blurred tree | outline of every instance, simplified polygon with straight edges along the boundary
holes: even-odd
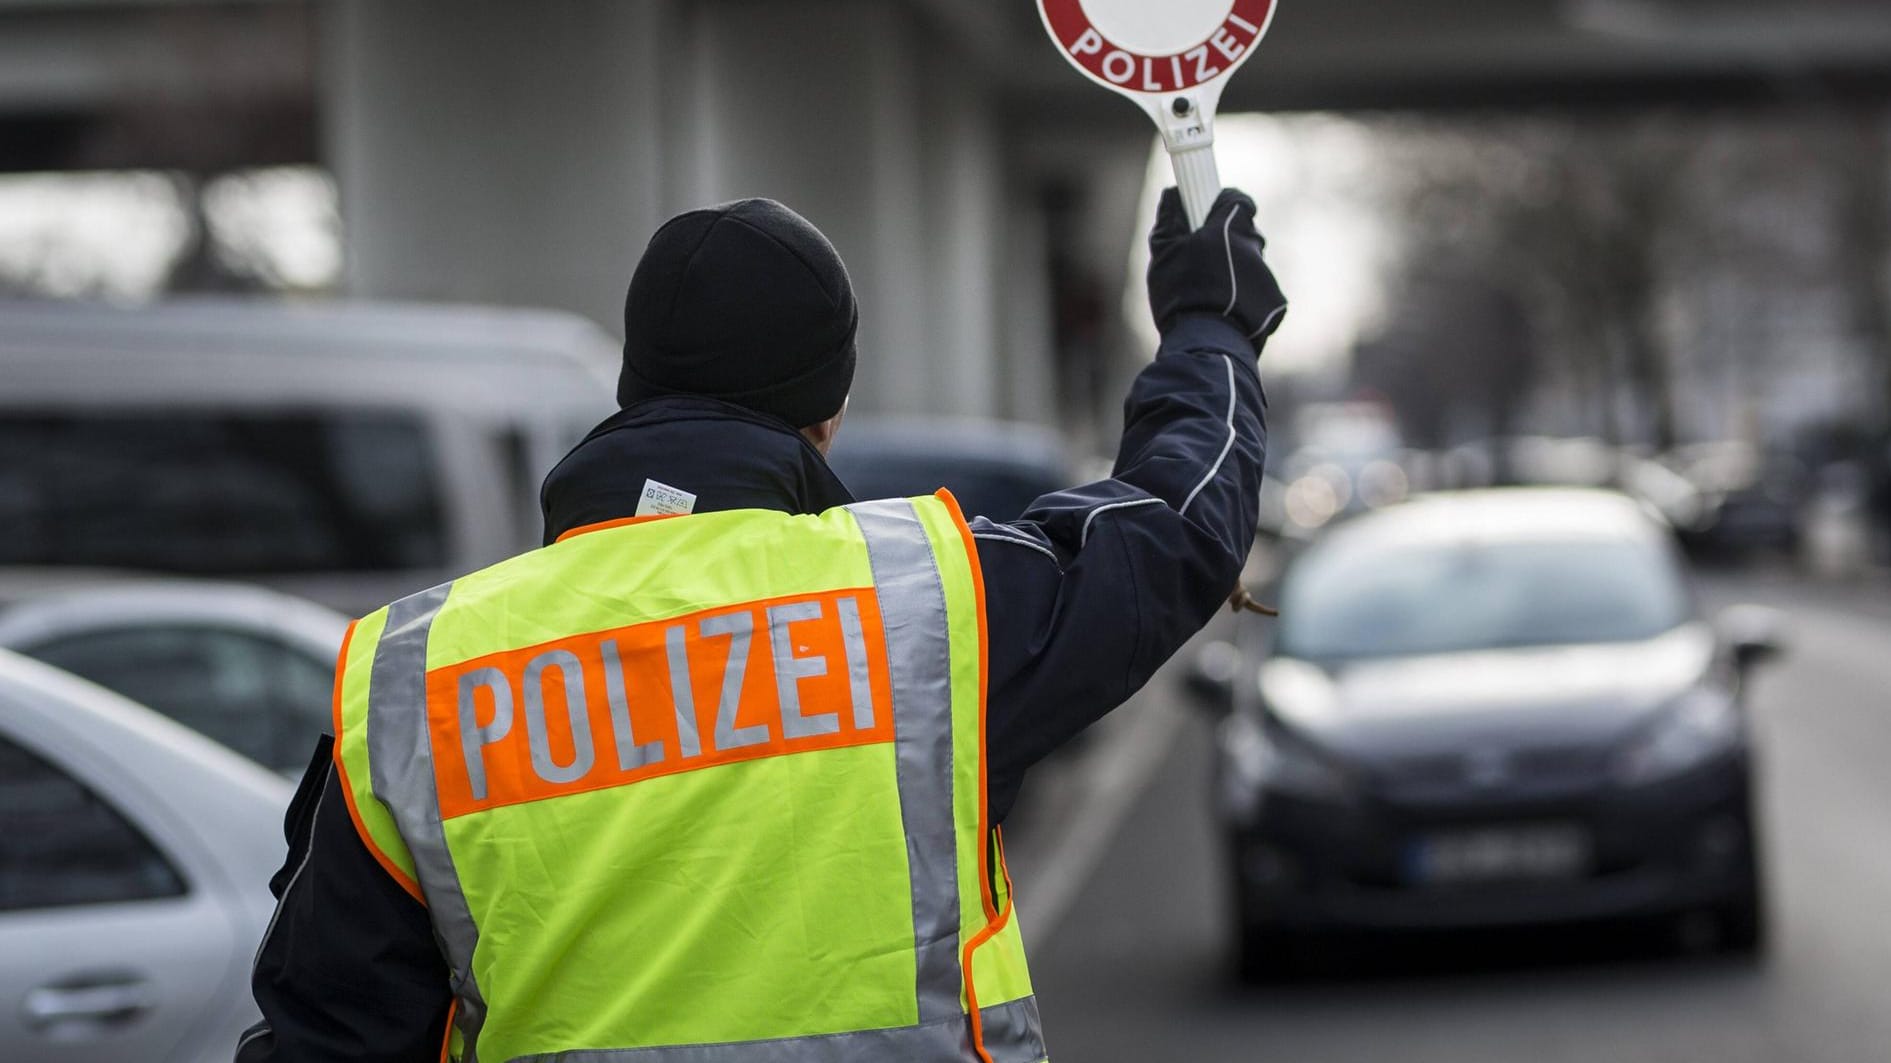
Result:
[[[249,5],[240,13],[217,5],[177,4],[116,16],[136,19],[139,50],[166,57],[163,68],[183,72],[110,97],[112,102],[75,115],[53,152],[9,159],[13,165],[34,164],[59,172],[8,176],[0,190],[20,203],[41,202],[66,214],[24,225],[34,246],[0,249],[0,291],[33,295],[144,298],[165,292],[239,292],[319,287],[333,270],[278,268],[280,234],[257,222],[254,210],[219,226],[206,197],[232,174],[311,163],[319,156],[314,98],[316,13],[311,5]],[[93,238],[101,220],[125,217],[134,198],[151,208],[109,242]]]
[[[1356,384],[1384,395],[1395,407],[1407,443],[1437,449],[1477,438],[1499,439],[1516,434],[1518,415],[1538,373],[1540,359],[1528,315],[1510,280],[1487,263],[1458,260],[1452,251],[1440,250],[1426,258],[1430,265],[1424,275],[1408,278],[1394,305],[1389,327],[1355,354]]]
[[[1880,426],[1891,427],[1891,356],[1891,131],[1884,108],[1871,107],[1854,110],[1847,118],[1843,134],[1837,139],[1841,154],[1836,164],[1843,183],[1838,231],[1839,276],[1844,287],[1853,335],[1875,370],[1882,392],[1877,416]]]
[[[1664,256],[1675,244],[1664,237],[1686,192],[1679,177],[1698,138],[1671,120],[1657,117],[1625,122],[1523,120],[1441,130],[1427,122],[1407,138],[1403,213],[1412,227],[1404,270],[1416,278],[1430,274],[1441,255],[1482,263],[1490,276],[1499,277],[1518,318],[1535,322],[1563,363],[1564,376],[1579,391],[1594,430],[1617,442],[1633,434],[1665,447],[1677,438],[1673,384],[1659,316]]]
[[[1436,279],[1458,288],[1472,262],[1489,288],[1506,294],[1535,337],[1538,362],[1520,377],[1523,390],[1559,391],[1580,425],[1611,440],[1670,447],[1691,431],[1742,434],[1781,371],[1837,374],[1835,369],[1803,361],[1850,338],[1878,359],[1891,409],[1891,308],[1887,308],[1886,258],[1891,258],[1891,219],[1887,219],[1887,134],[1882,111],[1843,121],[1829,108],[1808,107],[1768,114],[1688,112],[1558,118],[1405,121],[1386,126],[1397,189],[1391,202],[1408,234],[1400,272],[1409,310],[1431,304],[1439,326],[1417,329],[1401,318],[1388,333],[1386,350],[1433,344],[1442,357],[1481,315],[1436,295]],[[1490,366],[1465,353],[1464,373],[1487,373]]]
[[[188,222],[188,236],[177,257],[172,262],[163,288],[170,293],[194,293],[235,294],[260,292],[266,289],[257,270],[244,268],[225,247],[221,246],[209,221],[204,193],[212,181],[187,174],[176,174],[172,177],[177,189],[177,200]]]

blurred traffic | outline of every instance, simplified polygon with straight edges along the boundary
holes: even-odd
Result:
[[[1891,451],[1835,455],[1809,438],[1796,445],[1761,445],[1737,439],[1685,444],[1660,452],[1640,444],[1612,444],[1598,437],[1525,436],[1474,440],[1438,450],[1404,445],[1394,411],[1383,400],[1309,403],[1274,440],[1277,447],[1262,498],[1262,525],[1280,539],[1304,543],[1341,518],[1394,505],[1422,492],[1499,486],[1548,485],[1614,489],[1644,504],[1672,528],[1690,559],[1709,564],[1774,561],[1821,573],[1856,571],[1891,560],[1891,516],[1883,510],[1891,493]]]
[[[1366,935],[1620,924],[1742,955],[1760,955],[1775,938],[1772,853],[1751,678],[1790,638],[1786,615],[1752,605],[1703,605],[1690,570],[1858,573],[1879,562],[1885,538],[1868,466],[1719,440],[1654,453],[1593,438],[1509,437],[1433,451],[1404,445],[1393,407],[1370,397],[1308,404],[1277,421],[1252,588],[1283,615],[1236,619],[1184,656],[1172,694],[1207,711],[1215,750],[1201,781],[1216,842],[1187,873],[1217,882],[1213,944],[1197,971],[1276,981],[1329,971]],[[267,910],[287,785],[329,723],[333,660],[350,610],[420,585],[445,570],[532,546],[536,483],[597,413],[602,345],[586,327],[554,317],[382,307],[310,312],[211,302],[133,312],[19,305],[0,318],[9,391],[0,405],[11,556],[0,574],[0,644],[96,686],[13,657],[8,662],[11,836],[44,839],[7,857],[8,909],[45,913],[29,923],[0,922],[13,962],[0,976],[23,1003],[3,1044],[85,1043],[90,1059],[118,1059],[130,1039],[169,1038],[185,1057],[226,1044],[250,1014],[241,976]],[[850,424],[833,467],[866,497],[952,489],[969,511],[1014,520],[1041,494],[1080,480],[1082,463],[1054,431],[985,421],[862,417]],[[1057,779],[1111,754],[1091,743],[1047,768],[1048,809],[1028,802],[1017,818],[1023,862],[1058,818]],[[569,387],[514,404],[506,366],[536,358],[569,374]],[[408,465],[361,464],[367,439],[399,434]],[[170,762],[193,774],[188,788],[153,800],[153,778]],[[101,949],[100,920],[120,920],[134,950]],[[443,401],[432,369],[461,389]],[[154,987],[192,983],[185,998]]]

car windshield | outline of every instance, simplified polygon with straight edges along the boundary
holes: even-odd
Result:
[[[394,412],[197,411],[169,410],[9,411],[0,414],[0,528],[0,564],[121,567],[206,575],[427,568],[445,563],[444,527],[429,437],[421,421]]]
[[[1671,554],[1647,542],[1573,539],[1566,541],[1480,543],[1472,541],[1388,549],[1380,542],[1336,541],[1310,551],[1289,574],[1282,590],[1278,654],[1319,661],[1445,653],[1509,647],[1635,641],[1651,638],[1684,622],[1690,613],[1689,597]]]

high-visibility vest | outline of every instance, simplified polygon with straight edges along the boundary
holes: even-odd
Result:
[[[998,832],[990,827],[986,802],[984,599],[974,541],[954,502],[941,497],[863,503],[811,517],[743,510],[606,525],[395,603],[357,622],[344,645],[336,688],[336,761],[359,834],[389,873],[427,906],[456,997],[449,1052],[465,1060],[551,1060],[568,1051],[587,1063],[768,1063],[805,1061],[1034,1063],[1046,1057]]]

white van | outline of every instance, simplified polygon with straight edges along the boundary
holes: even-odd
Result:
[[[539,544],[538,485],[544,473],[612,409],[618,346],[591,322],[568,314],[488,308],[191,300],[134,309],[55,303],[0,303],[0,582],[68,581],[101,571],[134,570],[256,580],[355,613]]]

